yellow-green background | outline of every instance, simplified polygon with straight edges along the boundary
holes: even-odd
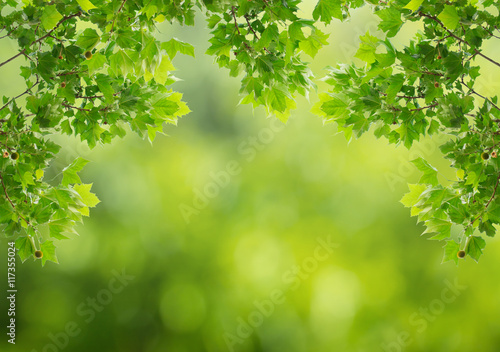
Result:
[[[437,150],[438,141],[432,140],[410,152],[367,135],[350,143],[309,111],[317,95],[312,94],[309,102],[301,98],[286,127],[249,162],[238,150],[238,146],[271,125],[261,108],[253,112],[250,106],[237,106],[239,82],[217,67],[205,53],[209,34],[201,18],[193,29],[161,24],[159,38],[167,40],[173,36],[196,45],[196,58],[177,56],[174,61],[180,81],[173,88],[182,92],[193,112],[165,130],[169,136],[159,136],[153,145],[133,135],[90,151],[74,139],[53,137],[63,144],[63,152],[45,175],[53,176],[79,155],[91,160],[81,175],[84,182],[91,183],[101,202],[78,229],[81,236],[58,244],[59,266],[50,262],[43,268],[33,260],[17,265],[17,345],[9,346],[3,333],[0,351],[39,351],[52,342],[47,335],[62,332],[68,322],[75,321],[83,331],[70,339],[65,351],[177,352],[194,351],[229,351],[224,341],[224,333],[236,334],[239,318],[247,321],[256,301],[266,300],[274,289],[286,290],[285,299],[244,342],[235,346],[235,351],[296,352],[362,352],[383,351],[382,345],[394,342],[402,331],[409,332],[411,340],[401,351],[427,351],[495,352],[500,350],[500,286],[498,278],[500,243],[491,238],[479,265],[468,259],[457,268],[453,263],[441,264],[442,249],[438,243],[419,236],[423,229],[398,201],[407,190],[406,182],[417,182],[420,174],[408,161],[419,153],[440,169],[442,182],[455,176]],[[350,61],[357,48],[358,36],[376,28],[377,20],[368,9],[353,12],[353,20],[346,24],[334,23],[327,27],[331,45],[320,52],[311,65],[320,78],[325,66]],[[179,211],[179,204],[193,205],[193,189],[202,189],[210,180],[209,172],[221,172],[232,159],[240,164],[241,172],[187,224]],[[109,285],[113,270],[124,270],[136,278],[87,324],[75,309]],[[318,237],[331,237],[339,247],[291,292],[282,275],[314,254]],[[431,320],[423,331],[410,323],[410,316],[440,297],[446,280],[467,286],[466,290]],[[17,77],[22,58],[0,69],[0,94],[12,96],[23,90],[22,81]],[[498,91],[498,71],[481,61],[485,73],[480,85],[482,93],[491,95]],[[401,48],[419,25],[407,25],[395,40]],[[16,49],[8,40],[0,40],[0,59],[6,59]],[[2,249],[1,282],[6,282],[7,239],[2,239]],[[0,316],[5,332],[7,301],[2,298]],[[312,2],[305,3],[303,16],[310,17]],[[494,56],[499,47],[492,42],[488,49]]]

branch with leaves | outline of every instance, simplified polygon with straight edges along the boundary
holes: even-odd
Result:
[[[379,27],[386,35],[381,38],[365,33],[355,56],[357,63],[331,65],[324,80],[329,86],[328,92],[321,92],[313,111],[328,123],[334,122],[349,140],[372,130],[375,136],[409,148],[421,138],[445,133],[450,139],[440,147],[457,171],[457,180],[445,185],[440,182],[437,170],[421,157],[412,162],[424,175],[402,200],[426,227],[425,233],[444,243],[446,261],[467,257],[478,260],[485,245],[484,236],[494,236],[500,221],[500,202],[496,196],[499,181],[500,111],[497,97],[484,95],[475,85],[481,73],[475,61],[480,57],[498,67],[500,63],[484,51],[484,42],[498,39],[499,18],[488,11],[490,5],[500,11],[500,3],[489,0],[483,3],[410,0],[401,2],[349,0],[341,2],[318,0],[310,19],[300,17],[300,1],[259,0],[230,2],[223,1],[137,2],[98,0],[45,2],[19,9],[15,0],[0,2],[0,13],[7,5],[14,9],[0,18],[1,38],[8,38],[18,44],[18,53],[0,62],[0,70],[20,56],[25,58],[19,69],[28,89],[4,98],[0,110],[0,144],[4,158],[0,158],[0,179],[3,190],[0,196],[0,226],[9,237],[14,237],[22,260],[33,257],[58,262],[55,253],[56,241],[68,239],[74,232],[74,227],[99,201],[77,175],[88,161],[79,158],[61,172],[62,178],[58,184],[44,181],[44,171],[61,148],[46,138],[47,134],[60,133],[77,136],[92,148],[126,135],[125,126],[152,142],[167,124],[174,124],[190,111],[179,92],[174,91],[173,61],[177,54],[194,55],[193,46],[174,38],[161,42],[155,38],[158,23],[176,21],[182,25],[193,25],[197,8],[205,15],[211,37],[206,53],[234,77],[241,77],[241,103],[262,107],[285,123],[296,106],[297,95],[307,96],[317,88],[309,63],[328,42],[329,36],[321,27],[335,21],[348,21],[352,9],[368,5],[380,19]],[[425,31],[417,33],[399,50],[390,42],[406,22],[424,22]],[[50,234],[44,239],[37,230],[39,226],[47,226]]]

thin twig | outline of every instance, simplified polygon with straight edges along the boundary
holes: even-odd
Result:
[[[20,56],[25,54],[26,49],[23,49],[22,51],[5,61],[1,63],[0,62],[0,67],[1,67]]]
[[[91,111],[91,109],[83,108],[78,107],[67,104],[63,102],[61,105],[67,108],[75,109],[81,111]]]
[[[482,98],[487,101],[494,107],[498,110],[500,110],[500,106],[499,108],[495,103],[494,104],[491,100],[475,91],[475,90],[467,85],[463,80],[463,77],[460,81],[462,85],[463,85],[469,89],[470,91],[470,93],[474,94]]]
[[[241,35],[241,33],[239,29],[239,27],[236,16],[235,11],[235,6],[232,6],[231,9],[231,13],[234,20],[235,27],[239,35]]]
[[[279,18],[279,17],[276,12],[275,13],[271,6],[267,0],[263,0],[264,3],[275,16]]]
[[[422,99],[426,97],[422,95],[420,96],[411,96],[401,95],[397,95],[395,96],[399,98],[412,99]],[[387,93],[381,92],[379,93],[385,96],[387,96]]]
[[[37,80],[31,87],[27,89],[22,93],[11,99],[3,106],[0,109],[0,111],[7,107],[11,102],[24,95],[29,93],[33,87],[34,89],[34,87],[39,84],[39,79],[37,75]]]
[[[125,3],[128,0],[123,0],[118,10],[113,19],[112,26],[110,32],[111,34],[114,30],[114,27],[116,19],[116,16],[120,13],[123,8]]]
[[[248,15],[244,15],[245,19],[250,30],[254,35],[257,40],[261,40],[260,39],[258,35],[255,31],[251,25],[249,21]],[[272,54],[271,53],[265,46],[264,49],[268,54]]]
[[[259,40],[259,36],[258,35],[252,27],[249,21],[249,19],[248,15],[245,15],[244,17],[251,32],[253,33],[257,40]]]
[[[500,37],[494,34],[485,27],[484,26],[480,26],[493,37],[498,38],[496,39],[500,39]]]
[[[16,209],[15,205],[14,204],[9,196],[7,192],[6,187],[4,183],[4,182],[1,172],[0,175],[0,181],[2,185],[4,192],[6,198],[14,209]]]
[[[411,111],[419,111],[424,109],[436,107],[438,105],[437,101],[436,103],[426,106],[418,108],[408,110]]]
[[[12,32],[18,28],[20,26],[17,26],[14,28],[6,34],[4,36],[0,37],[0,39],[2,39],[9,36]]]
[[[104,95],[85,96],[77,95],[76,94],[75,98],[86,99],[98,99],[104,98]],[[122,92],[117,92],[112,95],[115,96],[116,96],[120,94]]]
[[[408,110],[411,112],[420,111],[428,108],[432,108],[437,106],[438,104],[437,102],[430,105],[418,108],[410,109]],[[400,111],[402,110],[393,106],[390,106],[390,108],[394,111]]]
[[[86,70],[82,70],[84,71],[73,71],[60,73],[56,74],[57,77],[69,75],[77,74],[86,72]]]

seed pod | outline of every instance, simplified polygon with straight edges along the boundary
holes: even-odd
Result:
[[[13,152],[10,156],[12,160],[17,160],[19,158],[19,154],[17,152]]]
[[[462,259],[466,256],[466,252],[463,250],[461,250],[457,252],[457,257]]]
[[[436,88],[439,88],[439,83],[436,81],[434,84],[435,89]]]
[[[40,250],[36,250],[34,254],[34,256],[38,259],[42,258],[43,256],[43,252]]]
[[[62,87],[60,88],[65,88],[66,87],[66,83],[63,81],[60,86]]]
[[[63,58],[62,54],[61,56],[60,54],[58,57],[59,60],[62,60]]]
[[[497,156],[498,156],[496,151],[494,151],[491,153],[491,157],[493,158],[497,158]]]
[[[9,153],[6,151],[4,151],[3,154],[3,158],[8,158],[9,157]]]
[[[84,53],[84,57],[85,56],[87,60],[90,60],[91,59],[93,55],[92,55],[91,51],[87,51]]]
[[[486,160],[490,159],[489,158],[489,154],[487,152],[483,152],[482,154],[481,152],[481,159]]]

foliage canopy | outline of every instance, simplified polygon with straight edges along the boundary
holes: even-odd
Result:
[[[295,97],[316,89],[314,74],[305,60],[314,58],[330,37],[317,24],[348,20],[352,9],[368,5],[380,19],[379,29],[386,34],[383,39],[366,32],[355,56],[365,64],[359,65],[342,63],[330,68],[324,80],[330,87],[329,92],[321,92],[313,111],[327,122],[335,122],[349,140],[371,129],[376,136],[407,147],[427,135],[444,134],[451,137],[440,149],[457,170],[457,180],[448,185],[439,183],[437,170],[421,157],[412,161],[423,174],[419,184],[410,185],[410,191],[401,201],[426,227],[425,234],[434,234],[431,238],[445,243],[444,261],[457,261],[460,249],[477,262],[485,245],[484,235],[494,236],[500,220],[500,202],[496,196],[500,177],[500,160],[497,156],[500,112],[496,96],[488,97],[474,87],[482,66],[496,70],[500,64],[482,50],[484,42],[500,39],[500,3],[492,0],[460,0],[449,2],[426,0],[363,1],[359,0],[318,0],[310,19],[299,17],[300,0],[177,1],[109,0],[7,0],[0,3],[0,37],[17,42],[18,51],[13,57],[0,59],[0,70],[22,60],[21,73],[27,89],[4,98],[0,111],[0,140],[3,156],[0,160],[0,224],[8,237],[16,236],[16,246],[23,261],[42,249],[42,265],[48,260],[57,262],[54,240],[64,240],[100,200],[91,192],[91,184],[83,184],[78,174],[88,161],[79,157],[62,171],[58,184],[44,181],[44,171],[61,148],[47,137],[55,133],[79,136],[91,148],[125,135],[129,129],[152,141],[163,131],[164,123],[176,124],[178,119],[190,112],[180,93],[172,90],[171,85],[176,82],[172,61],[177,54],[194,56],[194,47],[175,38],[162,42],[155,38],[156,24],[165,21],[193,26],[196,8],[204,14],[211,33],[207,53],[232,76],[241,78],[241,103],[265,107],[268,113],[286,122],[295,106]],[[424,26],[400,51],[390,41],[406,22],[422,22]]]

